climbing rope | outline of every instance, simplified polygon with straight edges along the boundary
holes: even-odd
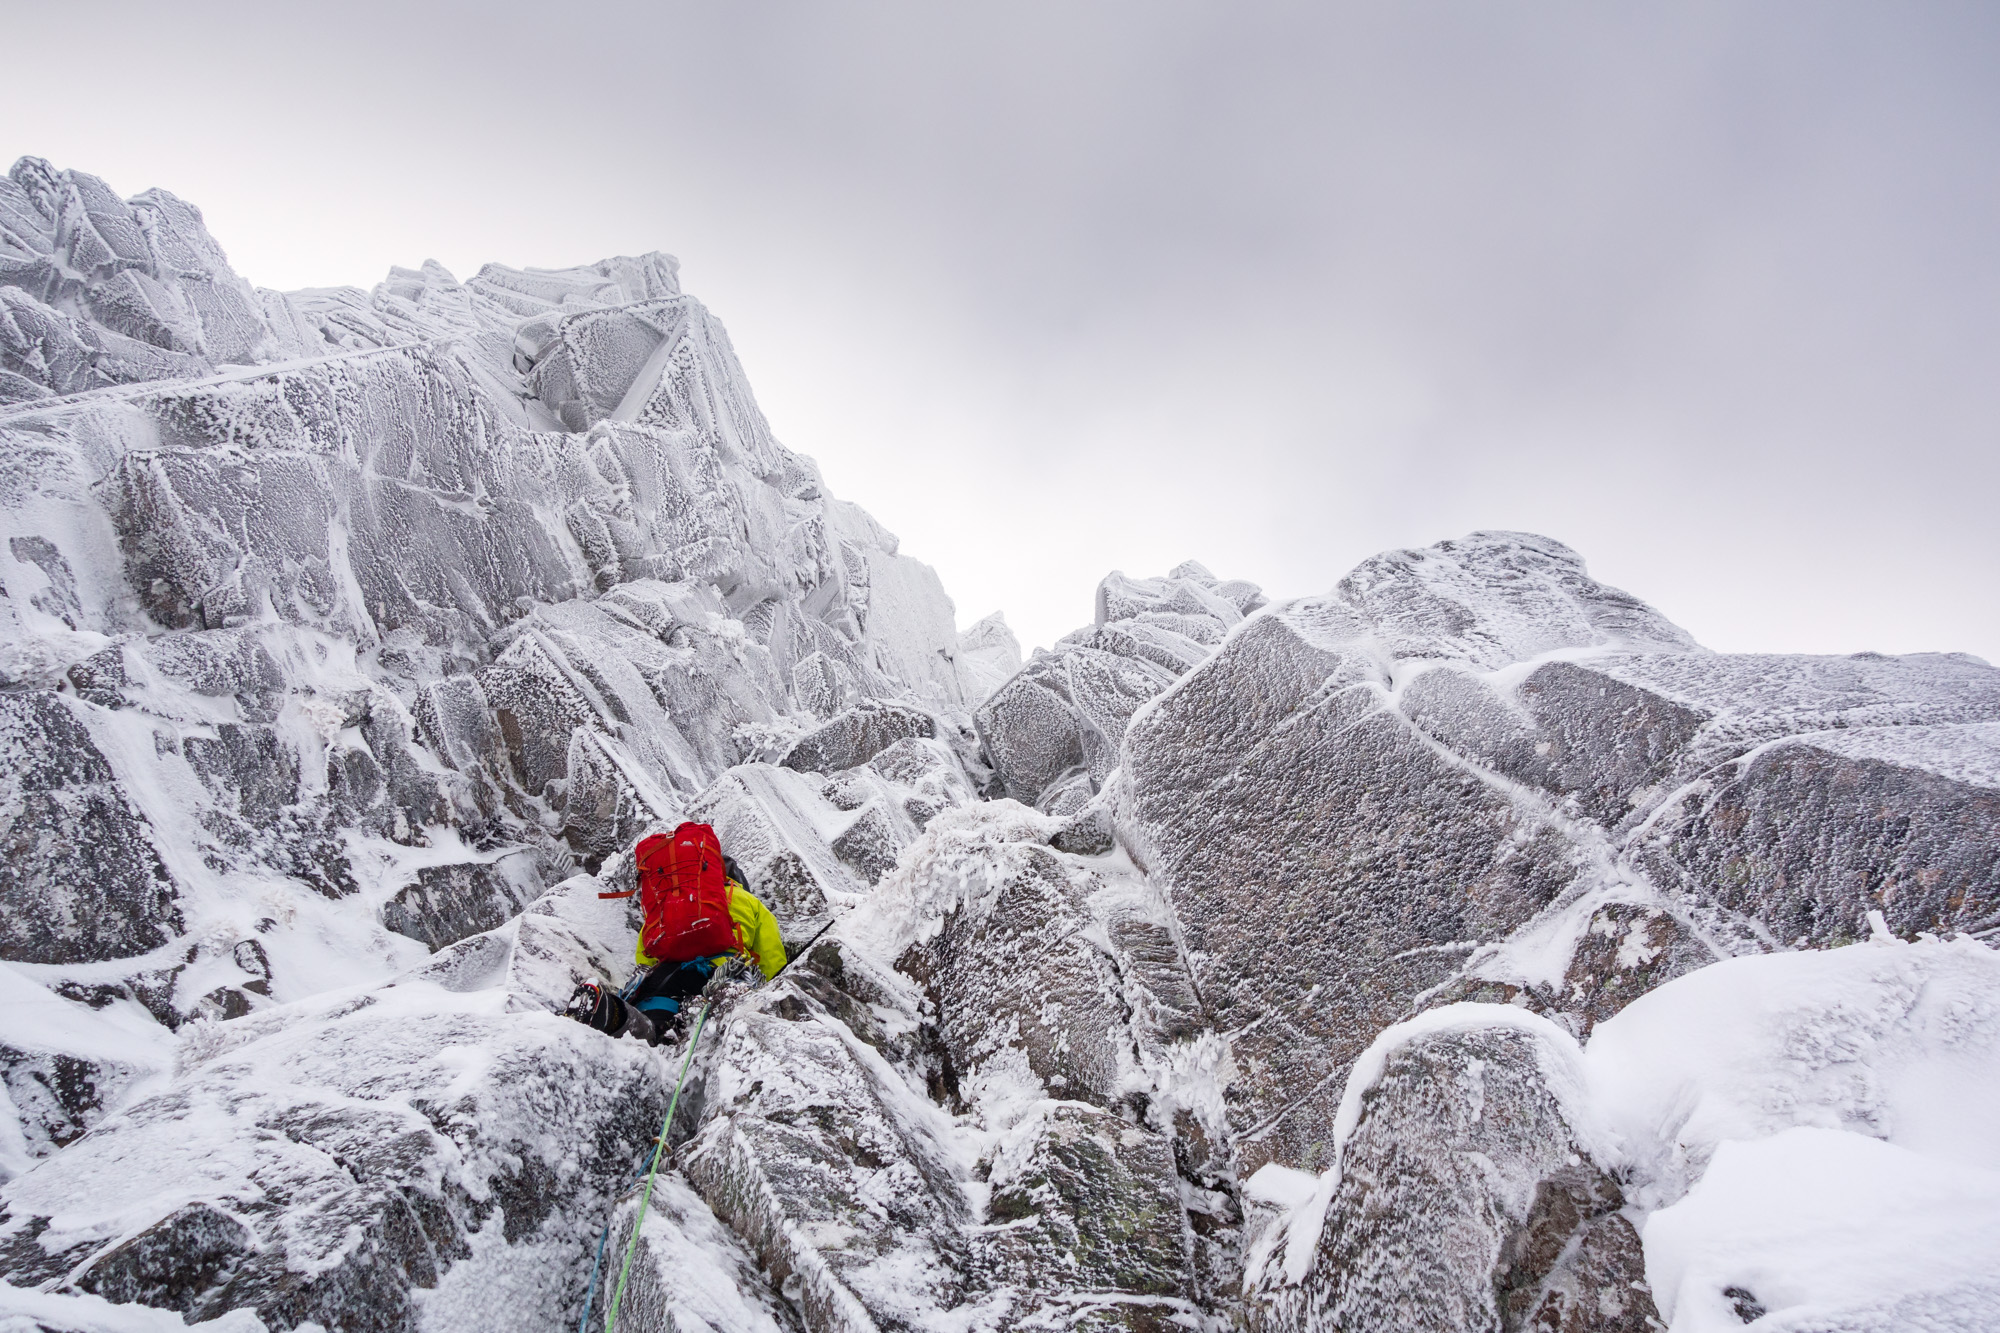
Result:
[[[712,1003],[705,1000],[691,1032],[677,1082],[659,1134],[647,1173],[639,1207],[605,1324],[605,1333],[615,1333],[616,1322],[661,1159],[666,1149],[670,1129],[695,1048]],[[583,1321],[587,1322],[597,1271],[594,1263],[590,1290],[587,1290]],[[604,1251],[604,1237],[600,1238],[598,1256],[600,1264]],[[579,1324],[579,1333],[583,1333],[583,1323]]]
[[[670,1128],[698,1039],[713,1002],[705,999],[690,1035],[679,1076],[649,1165],[645,1173],[645,1187],[606,1320],[605,1333],[614,1333],[617,1317],[660,1161],[665,1149]],[[608,1219],[600,1235],[577,1333],[586,1333],[597,1280],[600,1272],[615,1211],[613,1219]],[[773,980],[804,954],[835,924],[830,921],[788,958]],[[636,976],[620,995],[629,996],[642,978]]]
[[[605,1252],[611,1225],[609,1218],[601,1232],[591,1273],[587,1287],[583,1312],[579,1320],[578,1333],[585,1333],[594,1298],[594,1290]]]

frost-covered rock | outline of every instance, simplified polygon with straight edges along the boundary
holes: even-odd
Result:
[[[1322,1154],[1345,1068],[1378,1031],[1404,1016],[1420,994],[1449,980],[1479,946],[1502,941],[1568,889],[1581,873],[1580,858],[1552,815],[1479,778],[1427,743],[1386,702],[1386,682],[1377,664],[1330,635],[1322,608],[1307,606],[1261,616],[1136,723],[1124,749],[1132,784],[1131,816],[1147,870],[1170,895],[1211,1023],[1232,1037],[1241,1095],[1233,1108],[1239,1151],[1301,1167]]]
[[[117,786],[111,766],[63,699],[52,690],[0,696],[0,796],[8,815],[0,858],[0,956],[23,963],[70,963],[142,955],[163,944],[182,927],[169,876],[150,837],[147,822]]]
[[[1988,932],[2000,925],[2000,724],[1918,725],[1811,732],[1777,741],[1706,775],[1662,815],[1643,856],[1658,879],[1761,923],[1778,941],[1823,945],[1859,938],[1866,913],[1879,910],[1898,934]],[[2000,711],[1992,685],[1979,715],[1990,718]]]
[[[1523,1003],[1582,1036],[1641,994],[1730,954],[1853,940],[1878,911],[1900,932],[1986,930],[1994,916],[1991,732],[2000,672],[1961,656],[1793,658],[1705,654],[1642,603],[1589,582],[1575,556],[1546,539],[1479,533],[1465,541],[1370,560],[1331,594],[1265,610],[1133,717],[1119,756],[1124,785],[1112,787],[1118,834],[1171,904],[1205,1022],[1227,1038],[1230,1137],[1236,1170],[1322,1168],[1337,1146],[1335,1115],[1353,1063],[1383,1029],[1424,1009],[1465,999]],[[1401,1272],[1413,1238],[1458,1233],[1439,1194],[1400,1240],[1385,1232],[1308,1268],[1323,1298],[1370,1263]],[[1574,1324],[1574,1295],[1630,1263],[1629,1245],[1585,1238],[1575,1251],[1584,1267],[1535,1279],[1571,1304],[1539,1318]],[[1383,1206],[1350,1179],[1326,1213],[1328,1236],[1364,1237]],[[1472,1259],[1455,1280],[1464,1292],[1519,1290],[1504,1258]],[[1368,1189],[1413,1201],[1427,1178],[1413,1161],[1386,1160]],[[1271,1315],[1283,1327],[1308,1319],[1296,1292]],[[1441,1328],[1471,1314],[1430,1315]]]
[[[974,800],[970,782],[950,749],[937,741],[907,737],[885,747],[863,763],[828,774],[758,763],[733,767],[686,807],[688,817],[711,824],[758,894],[777,915],[789,944],[796,946],[826,926],[835,910],[852,906],[895,865],[901,853],[937,813]]]
[[[958,744],[970,703],[954,658],[1004,659],[1005,631],[986,624],[962,643],[938,580],[862,510],[826,495],[815,468],[771,438],[719,322],[680,290],[674,260],[653,254],[553,272],[489,267],[462,283],[435,263],[395,271],[377,288],[257,293],[232,273],[192,207],[158,191],[121,203],[96,179],[25,158],[0,190],[0,371],[0,753],[0,828],[13,852],[0,879],[0,954],[66,970],[36,976],[86,1016],[145,1012],[161,1044],[190,1017],[242,1014],[342,985],[377,984],[432,950],[498,926],[579,865],[601,866],[744,760],[774,758],[842,707],[906,706]],[[947,754],[949,774],[886,785],[829,861],[850,896],[879,876],[928,815],[970,794],[961,766]],[[27,1143],[52,1143],[100,1112],[78,1091],[59,1115],[36,1087],[119,1085],[124,1067],[50,1065],[61,1052],[14,1042]]]
[[[681,1157],[684,1170],[801,1308],[808,1326],[817,1329],[926,1329],[965,1300],[968,1264],[964,1231],[970,1207],[962,1186],[964,1168],[946,1142],[948,1122],[872,1046],[795,983],[784,982],[733,1012],[710,1053],[701,1094],[703,1126]]]
[[[664,1108],[664,1055],[636,1043],[577,1039],[582,1030],[547,1011],[577,977],[599,971],[622,928],[622,912],[599,903],[579,879],[494,934],[469,939],[388,988],[326,997],[202,1028],[184,1041],[172,1085],[100,1121],[87,1138],[20,1175],[1,1194],[0,1248],[10,1279],[174,1310],[195,1321],[247,1306],[276,1328],[313,1320],[329,1330],[445,1327],[523,1319],[521,1270],[536,1271],[534,1315],[552,1323],[579,1294],[578,1254],[587,1247],[583,1217],[602,1215],[629,1176],[631,1125],[657,1119]]]
[[[1117,968],[1088,908],[1089,876],[1076,874],[1067,858],[1044,845],[1007,843],[980,868],[988,887],[943,917],[936,934],[898,959],[899,969],[925,982],[951,1079],[958,1084],[1008,1079],[1024,1072],[1056,1096],[1108,1106],[1120,1096],[1135,1058]]]
[[[23,157],[0,183],[0,403],[72,394],[139,381],[210,374],[219,366],[310,355],[317,340],[304,336],[282,296],[253,289],[233,272],[195,207],[162,190],[150,190],[128,201],[120,201],[101,180],[80,172],[57,170],[41,159]]]
[[[1666,982],[1596,1028],[1582,1049],[1563,1027],[1510,1006],[1454,1004],[1382,1033],[1356,1065],[1331,1129],[1337,1163],[1318,1179],[1304,1175],[1276,1222],[1262,1221],[1249,1253],[1256,1318],[1268,1327],[1645,1328],[1654,1312],[1673,1327],[1729,1328],[1770,1315],[1781,1328],[1890,1328],[1899,1318],[1966,1333],[1986,1327],[1992,1245],[2000,1230],[2000,1164],[1984,1127],[2000,1068],[2000,956],[1969,938],[1903,944],[1883,931],[1867,945],[1736,958]],[[1296,1172],[1267,1164],[1247,1192],[1273,1198]]]
[[[1330,1199],[1314,1197],[1273,1266],[1259,1311],[1262,1326],[1280,1328],[1392,1328],[1414,1330],[1602,1330],[1606,1333],[1643,1333],[1657,1324],[1637,1233],[1621,1211],[1626,1203],[1616,1180],[1597,1159],[1605,1150],[1573,1043],[1560,1031],[1480,1019],[1478,1006],[1466,1006],[1399,1042],[1390,1037],[1349,1084]]]
[[[858,767],[900,740],[933,738],[936,734],[936,720],[920,709],[883,703],[870,703],[848,708],[794,742],[779,762],[785,768],[824,773]]]
[[[1163,579],[1131,579],[1114,571],[1097,588],[1095,624],[1066,637],[996,689],[973,714],[986,752],[1008,795],[1060,814],[1075,810],[1096,792],[1117,762],[1119,744],[1132,713],[1209,654],[1242,615],[1264,604],[1260,591],[1245,582],[1220,583],[1198,564],[1188,561]]]
[[[1048,1102],[1035,1109],[996,1150],[988,1175],[991,1239],[1014,1254],[1029,1299],[1046,1302],[1024,1320],[1114,1327],[1166,1323],[1187,1312],[1193,1239],[1181,1198],[1171,1139],[1103,1110],[1073,1102]]]
[[[1187,1003],[1177,956],[1158,951],[1159,906],[1128,871],[1059,854],[1041,843],[1056,823],[1013,804],[964,807],[935,819],[885,883],[772,985],[725,1014],[717,1042],[698,1066],[679,1162],[704,1197],[753,1250],[812,1328],[1155,1326],[1197,1316],[1219,1254],[1233,1242],[1226,1178],[1197,1183],[1205,1157],[1185,1140],[1209,1111],[1175,1102],[1174,1059],[1189,1065],[1188,1029],[1167,1019],[1168,1002]]]
[[[779,1293],[738,1235],[727,1229],[679,1172],[670,1170],[659,1177],[635,1246],[632,1235],[638,1200],[630,1198],[617,1215],[593,1307],[599,1319],[606,1317],[628,1249],[634,1258],[619,1308],[618,1327],[637,1333],[790,1333],[803,1327],[793,1305]]]
[[[1589,582],[1574,554],[1542,538],[1476,533],[1471,539],[1368,561],[1331,594],[1267,610],[1134,719],[1121,755],[1132,790],[1123,821],[1135,851],[1175,906],[1211,1021],[1228,1034],[1242,1075],[1235,1121],[1248,1160],[1301,1165],[1319,1143],[1348,1062],[1379,1030],[1423,1006],[1462,998],[1521,999],[1582,1031],[1646,988],[1728,952],[1853,939],[1867,910],[1896,908],[1899,929],[1982,929],[1995,910],[1988,731],[2000,698],[2000,672],[1965,657],[1828,659],[1708,655],[1635,599]]]
[[[1159,579],[1105,578],[1092,623],[1026,664],[999,616],[961,633],[935,576],[770,435],[720,326],[657,253],[560,270],[397,268],[378,287],[267,294],[241,283],[187,205],[24,160],[0,188],[0,1165],[0,1316],[54,1329],[543,1329],[577,1319],[597,1240],[635,1259],[620,1326],[658,1329],[1448,1328],[1627,1330],[1651,1325],[1978,1329],[1991,1300],[1994,953],[2000,905],[2000,673],[1972,658],[1715,655],[1546,537],[1495,532],[1369,559],[1327,594],[1278,604],[1190,563]],[[631,846],[686,817],[710,822],[782,927],[791,969],[714,1013],[696,1050],[647,1223],[631,1192],[682,1052],[608,1038],[552,1015],[578,980],[624,981],[638,915]]]
[[[996,612],[977,622],[961,636],[954,663],[959,679],[962,697],[973,707],[982,702],[1021,668],[1022,660],[1018,641],[1001,613]]]

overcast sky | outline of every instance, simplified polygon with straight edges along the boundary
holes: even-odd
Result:
[[[1498,526],[1550,533],[1718,649],[2000,653],[2000,4],[1808,3],[1112,4],[564,3],[97,6],[6,3],[0,148],[97,173],[124,195],[158,184],[198,204],[239,270],[262,286],[374,284],[391,264],[559,266],[658,248],[681,256],[684,285],[723,318],[775,430],[940,570],[965,622],[1001,608],[1029,647],[1085,622],[1103,572],[1157,573],[1188,557],[1286,596],[1323,590],[1367,554]]]

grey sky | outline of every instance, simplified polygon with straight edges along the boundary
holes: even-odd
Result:
[[[1496,526],[1553,534],[1716,648],[1832,651],[1966,649],[2000,662],[2000,7],[1970,4],[775,4],[223,6],[5,5],[9,73],[0,154],[33,153],[101,175],[125,195],[158,184],[198,203],[241,272],[267,286],[373,284],[392,263],[561,265],[655,248],[681,256],[685,284],[724,318],[776,430],[943,573],[964,620],[1002,607],[1029,645],[1087,620],[1090,588],[1107,568],[1154,574],[1188,556],[1284,595],[1322,590],[1367,553]]]

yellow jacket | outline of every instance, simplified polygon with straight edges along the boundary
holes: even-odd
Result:
[[[778,924],[764,904],[740,884],[729,881],[729,912],[746,947],[743,952],[759,966],[765,979],[773,978],[788,960]],[[643,949],[643,930],[635,946],[635,959],[642,966],[651,967],[659,961],[647,955]]]

